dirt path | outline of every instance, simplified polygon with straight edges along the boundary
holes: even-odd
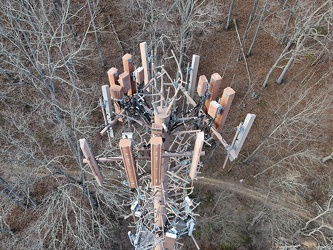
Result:
[[[281,197],[273,196],[269,194],[265,194],[259,190],[257,191],[250,187],[246,186],[242,183],[236,183],[210,178],[206,178],[199,179],[198,182],[202,184],[208,185],[212,185],[219,188],[223,189],[227,189],[231,191],[235,192],[244,196],[258,201],[271,208],[277,210],[285,210],[290,213],[295,214],[304,219],[309,220],[313,218],[310,213],[310,212],[306,210],[299,205],[291,202],[289,202]]]

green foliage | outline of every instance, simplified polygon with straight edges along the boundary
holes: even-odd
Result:
[[[232,245],[227,244],[225,245],[221,245],[221,248],[219,249],[224,250],[236,250],[237,248],[236,247]]]
[[[259,101],[257,103],[258,106],[261,107],[266,107],[267,105],[266,101],[265,101],[261,99],[259,99]]]
[[[312,53],[307,53],[305,56],[305,57],[307,60],[311,60],[315,59],[315,55]]]
[[[314,28],[317,34],[320,35],[326,35],[327,33],[324,27],[322,26],[318,26]]]
[[[233,29],[235,29],[235,22],[237,26],[238,19],[236,19],[232,22],[230,22],[228,29],[228,30]]]
[[[53,141],[51,137],[47,134],[47,132],[40,130],[38,130],[35,135],[35,139],[40,143],[43,145],[48,145],[52,143]]]
[[[333,176],[331,176],[330,175],[329,180],[327,184],[328,191],[329,190],[333,190]]]
[[[247,244],[245,245],[251,244],[252,240],[251,236],[246,232],[242,232],[240,235],[240,237],[242,241],[242,243]]]

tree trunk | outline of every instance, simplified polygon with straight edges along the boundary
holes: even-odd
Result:
[[[285,45],[287,42],[287,33],[291,19],[294,14],[294,10],[298,1],[299,0],[296,0],[291,10],[290,9],[290,13],[288,19],[288,20],[285,26],[284,32],[281,39],[280,43],[281,45]],[[284,5],[283,10],[285,6],[286,5]]]
[[[287,64],[284,68],[278,79],[276,81],[278,84],[282,84],[284,80],[284,78],[287,72],[288,72],[296,57],[296,53],[294,52],[293,51],[292,56],[289,60]]]
[[[331,155],[328,156],[323,158],[322,161],[324,163],[329,160],[333,160],[333,153],[332,151]]]
[[[270,69],[266,76],[266,77],[262,85],[262,87],[266,87],[268,83],[268,81],[270,77],[274,70],[280,62],[282,59],[286,54],[288,50],[292,43],[292,40],[290,40],[284,49],[281,53],[279,57],[275,62],[271,68]]]
[[[234,4],[235,0],[232,0],[230,5],[227,21],[227,23],[225,27],[226,30],[229,30],[230,26],[230,24],[232,13],[234,6]]]
[[[248,57],[252,54],[252,50],[254,45],[257,38],[258,33],[263,19],[264,15],[266,11],[269,0],[266,0],[263,10],[258,23],[253,39],[249,49],[246,55]]]
[[[282,84],[283,81],[285,76],[291,67],[299,52],[303,44],[304,38],[303,34],[298,40],[297,43],[296,47],[292,53],[292,54],[287,64],[280,75],[276,82],[279,84]]]
[[[98,36],[97,30],[95,22],[95,19],[91,4],[90,0],[87,0],[88,7],[91,20],[91,22],[93,29],[95,37],[95,39],[98,51],[99,56],[101,60],[103,68],[106,65],[101,51],[101,47],[100,42]]]
[[[251,28],[252,23],[254,19],[256,11],[257,11],[258,0],[254,0],[254,2],[247,24],[241,43],[243,47],[245,46],[245,42],[248,36],[249,32]],[[239,53],[236,59],[237,62],[241,60],[242,58],[242,53],[241,48],[239,52]]]

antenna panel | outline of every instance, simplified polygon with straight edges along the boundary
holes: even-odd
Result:
[[[230,87],[228,87],[224,89],[221,99],[220,98],[220,103],[223,108],[223,110],[216,118],[214,124],[215,127],[218,132],[221,133],[223,128],[229,111],[234,97],[235,95],[235,91]]]
[[[102,184],[104,180],[104,178],[101,173],[98,166],[94,156],[86,140],[87,139],[81,139],[79,140],[80,144],[80,147],[85,157],[96,180],[99,186],[102,186]]]
[[[200,56],[196,55],[193,55],[192,58],[191,70],[190,75],[188,89],[190,95],[192,99],[194,95],[194,91],[196,88],[196,80],[198,71]]]
[[[140,49],[142,64],[142,66],[144,70],[144,82],[146,86],[149,82],[149,77],[148,68],[149,64],[148,59],[148,53],[147,44],[146,42],[142,42],[141,44],[140,42]]]
[[[110,87],[107,85],[103,85],[102,88],[103,101],[105,106],[104,106],[107,117],[107,122],[110,123],[111,123],[111,115],[113,110],[112,106],[112,102],[110,94]]]
[[[209,107],[208,111],[208,115],[212,117],[212,118],[216,118],[218,114],[222,111],[223,107],[219,103],[215,101],[211,101]]]
[[[162,152],[162,138],[160,137],[152,137],[151,140],[151,178],[152,186],[157,186],[161,184],[161,176]]]
[[[136,165],[133,153],[132,146],[132,140],[130,139],[121,139],[119,143],[119,145],[121,152],[126,173],[128,178],[129,186],[132,188],[137,188],[138,186],[138,180],[137,176]]]
[[[209,90],[210,95],[207,99],[205,103],[204,110],[207,113],[209,106],[210,102],[216,100],[218,94],[219,88],[221,84],[222,80],[222,77],[217,73],[215,73],[211,75]]]
[[[197,133],[197,135],[194,148],[192,161],[189,175],[192,180],[195,178],[197,170],[197,167],[200,159],[200,155],[202,148],[204,140],[204,132],[200,131],[202,132]]]
[[[197,90],[198,95],[201,97],[205,95],[208,88],[208,81],[205,75],[201,75],[199,78],[199,80]]]
[[[118,73],[118,69],[113,67],[112,68],[107,71],[109,72],[107,72],[110,85],[114,85],[118,84],[119,75]]]
[[[256,115],[254,114],[247,114],[246,118],[242,126],[241,125],[240,131],[238,135],[235,143],[233,149],[234,149],[237,157],[242,147],[249,132],[256,117]],[[233,160],[231,156],[229,156],[230,160]]]
[[[125,93],[127,93],[131,88],[131,82],[129,73],[125,72],[123,72],[123,73],[119,75],[119,82],[120,84],[123,88]]]

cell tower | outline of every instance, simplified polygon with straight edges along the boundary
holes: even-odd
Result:
[[[210,146],[215,141],[219,141],[224,147],[228,155],[227,159],[231,161],[237,158],[255,118],[255,114],[248,114],[244,122],[239,125],[232,143],[228,144],[223,138],[221,134],[236,91],[229,87],[225,88],[221,97],[217,100],[222,78],[218,73],[214,73],[208,81],[205,75],[200,75],[197,85],[197,75],[200,56],[193,55],[192,66],[187,68],[185,79],[174,54],[167,60],[174,60],[177,65],[177,79],[173,79],[166,70],[164,65],[156,66],[148,55],[147,43],[140,43],[141,65],[135,68],[131,54],[123,55],[123,72],[119,73],[118,68],[112,68],[107,72],[110,84],[102,86],[102,97],[100,101],[106,127],[101,132],[102,136],[106,132],[110,139],[115,136],[116,123],[130,124],[133,130],[122,134],[119,140],[119,156],[113,157],[96,159],[85,139],[80,139],[80,145],[85,158],[83,162],[88,163],[95,178],[99,185],[103,185],[103,176],[97,162],[108,162],[117,161],[122,162],[122,170],[126,174],[125,187],[134,190],[132,199],[129,203],[130,214],[127,218],[132,217],[135,228],[135,232],[128,233],[132,245],[137,249],[153,249],[157,250],[168,249],[178,249],[182,246],[177,240],[184,235],[191,236],[198,250],[199,246],[193,236],[197,215],[194,211],[199,204],[190,199],[190,195],[194,189],[193,183],[203,166],[199,158],[205,154],[202,150],[204,144]],[[136,141],[134,136],[140,136],[140,140]]]

